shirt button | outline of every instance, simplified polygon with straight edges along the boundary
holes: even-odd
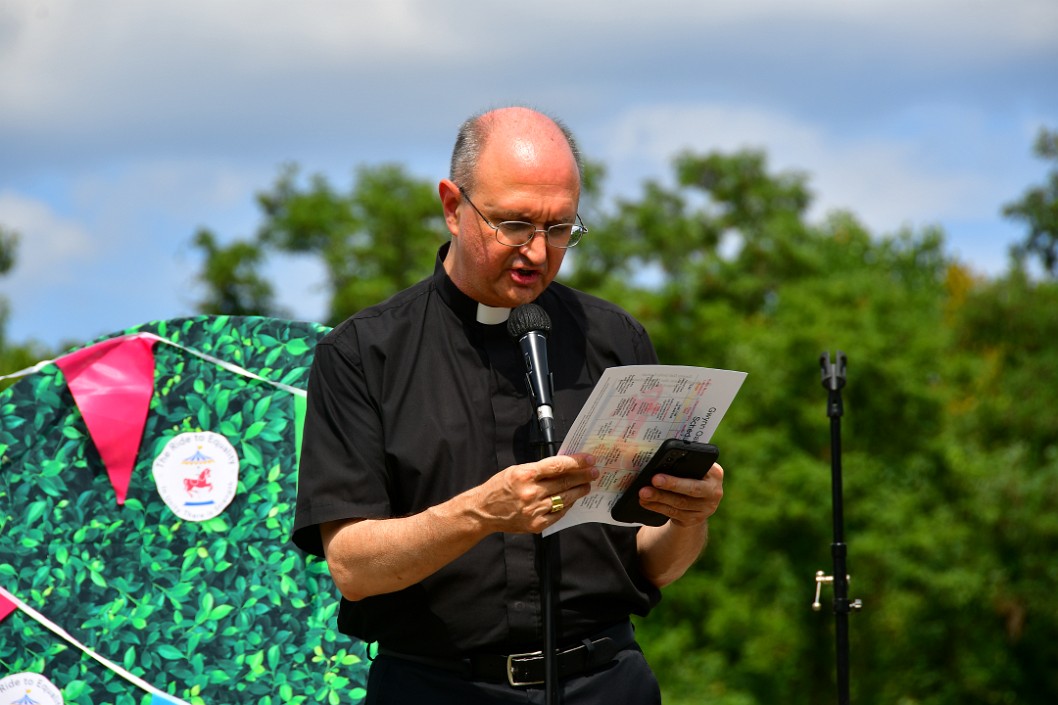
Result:
[[[526,607],[525,603],[521,601],[517,601],[514,603],[514,607],[516,611],[524,611]]]

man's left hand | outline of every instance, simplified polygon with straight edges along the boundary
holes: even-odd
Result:
[[[723,468],[718,464],[714,464],[704,478],[700,480],[681,478],[670,475],[659,474],[652,478],[652,486],[641,489],[639,495],[640,502],[644,508],[666,515],[674,525],[684,527],[690,527],[702,524],[716,511],[723,495]]]

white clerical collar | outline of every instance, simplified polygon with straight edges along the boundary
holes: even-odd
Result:
[[[488,325],[495,325],[503,323],[507,321],[509,317],[511,309],[503,308],[491,307],[478,302],[476,318],[477,322]]]

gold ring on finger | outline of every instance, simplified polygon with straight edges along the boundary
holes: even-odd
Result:
[[[563,500],[561,495],[555,495],[550,497],[551,506],[550,509],[550,513],[557,513],[562,511],[565,507]]]

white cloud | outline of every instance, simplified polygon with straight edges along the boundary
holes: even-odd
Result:
[[[44,197],[65,204],[60,214],[41,200],[11,191],[0,193],[0,224],[21,233],[13,270],[0,279],[0,294],[10,302],[10,325],[12,338],[42,338],[54,328],[52,335],[86,339],[148,320],[193,314],[195,277],[200,264],[189,243],[198,227],[214,229],[222,240],[252,235],[258,219],[252,193],[272,177],[249,168],[174,159],[115,166],[104,173],[69,174],[61,190]]]
[[[308,80],[314,72],[378,73],[380,65],[392,65],[411,55],[426,62],[439,60],[451,44],[439,40],[431,6],[418,7],[408,0],[291,3],[284,0],[225,2],[111,0],[97,3],[63,1],[17,4],[0,14],[0,36],[7,39],[0,54],[0,101],[11,120],[64,124],[69,116],[58,111],[77,105],[79,122],[92,124],[125,119],[121,112],[133,108],[140,114],[157,115],[152,104],[174,110],[183,101],[202,107],[201,100],[238,102],[244,86],[251,84],[258,90],[287,88],[292,75]]]
[[[0,192],[0,224],[18,233],[19,240],[15,255],[15,266],[0,282],[0,286],[10,292],[18,292],[20,297],[41,295],[50,287],[69,280],[94,259],[95,254],[91,236],[82,224],[54,212],[46,203],[11,192]]]
[[[238,109],[251,95],[306,89],[343,91],[354,78],[382,87],[399,78],[406,84],[425,73],[441,76],[449,62],[453,82],[474,81],[499,66],[509,70],[530,60],[547,64],[548,56],[533,56],[567,33],[562,52],[590,62],[592,56],[685,55],[689,49],[707,54],[713,45],[739,47],[745,62],[775,52],[792,60],[829,47],[853,61],[863,52],[888,56],[893,63],[911,60],[919,70],[928,71],[931,64],[975,65],[1007,55],[1055,54],[1053,38],[1058,32],[1058,4],[1050,0],[1009,0],[1003,3],[962,0],[809,0],[793,5],[786,0],[682,0],[587,2],[548,0],[519,7],[476,0],[461,3],[458,13],[429,0],[345,0],[221,2],[210,0],[103,0],[87,3],[72,0],[8,3],[0,13],[0,99],[9,122],[34,131],[42,125],[61,131],[83,131],[92,126],[130,123],[130,113],[145,119],[193,120],[196,109],[211,114]],[[369,104],[382,99],[376,94],[354,96]],[[67,123],[72,110],[76,110],[77,124]]]
[[[343,184],[354,165],[389,160],[409,163],[421,174],[440,176],[457,122],[472,110],[509,101],[529,101],[568,119],[592,158],[603,160],[618,190],[632,192],[643,178],[668,176],[672,154],[686,147],[700,153],[750,146],[765,149],[771,168],[807,171],[818,209],[848,207],[876,231],[940,221],[973,222],[982,241],[992,238],[999,204],[1014,197],[1042,170],[1029,154],[1037,125],[1054,123],[1058,93],[1048,90],[1058,64],[1058,3],[1053,0],[722,0],[544,0],[524,5],[467,0],[457,7],[428,0],[92,0],[16,0],[0,3],[0,150],[0,223],[24,231],[15,273],[0,279],[0,291],[12,299],[12,330],[30,316],[34,335],[92,334],[188,311],[197,263],[187,244],[197,226],[207,226],[223,238],[250,236],[259,221],[252,194],[273,182],[278,164],[292,159]],[[320,307],[318,292],[298,288],[320,276],[304,262],[272,264],[284,303],[311,311]]]
[[[265,169],[247,163],[237,164],[173,157],[114,164],[104,173],[83,173],[70,178],[72,200],[80,210],[92,213],[93,231],[117,233],[127,232],[136,240],[150,239],[152,226],[181,225],[191,228],[201,225],[215,228],[213,223],[198,222],[205,214],[214,213],[226,220],[233,214],[242,218],[248,217],[253,208],[253,192],[266,186],[276,173],[272,165]]]
[[[637,169],[659,174],[671,173],[671,158],[685,149],[702,155],[711,151],[731,152],[748,148],[765,152],[772,172],[795,170],[807,174],[809,187],[816,195],[814,215],[838,208],[851,210],[873,229],[888,233],[906,224],[933,224],[954,216],[987,216],[995,213],[984,197],[990,185],[986,175],[957,168],[942,169],[928,154],[929,136],[848,138],[826,132],[822,127],[769,111],[723,105],[655,106],[633,109],[619,116],[608,129],[608,145],[602,159],[620,174],[622,164],[638,164]],[[617,185],[626,194],[630,184]]]

